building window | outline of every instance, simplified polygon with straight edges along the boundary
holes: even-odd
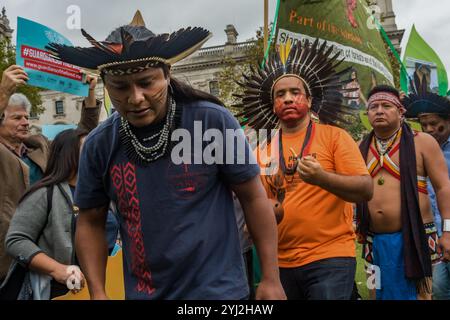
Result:
[[[64,106],[63,101],[59,100],[60,101],[55,101],[55,111],[56,115],[64,115]]]
[[[219,95],[219,85],[218,81],[210,81],[209,84],[210,93],[215,96],[218,97]]]
[[[29,119],[30,119],[34,120],[39,119],[39,118],[36,112],[32,109],[30,110]]]

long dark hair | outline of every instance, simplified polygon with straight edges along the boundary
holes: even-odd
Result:
[[[170,77],[170,84],[172,88],[175,101],[186,102],[193,102],[201,100],[205,100],[219,105],[224,106],[223,102],[219,99],[212,95],[202,91],[195,89],[187,84],[171,76]],[[162,63],[161,67],[163,71],[166,78],[169,74],[169,67]]]
[[[68,129],[59,133],[51,143],[49,159],[48,160],[46,169],[41,180],[38,181],[25,192],[20,201],[21,202],[29,195],[41,188],[55,185],[59,183],[69,181],[78,170],[80,151],[81,139],[89,133],[85,130],[79,129]]]

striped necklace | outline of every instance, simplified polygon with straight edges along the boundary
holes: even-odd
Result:
[[[385,156],[389,153],[398,137],[401,136],[402,130],[401,126],[395,133],[388,138],[386,139],[382,139],[378,137],[374,134],[374,143],[376,151],[378,154],[380,159],[379,162],[380,168],[384,168],[384,160]],[[384,185],[385,181],[383,174],[380,169],[380,176],[377,182],[380,186]]]
[[[401,126],[396,132],[386,139],[382,139],[377,136],[374,134],[375,145],[376,149],[380,156],[383,156],[390,151],[394,143],[397,139],[400,134],[401,136]]]

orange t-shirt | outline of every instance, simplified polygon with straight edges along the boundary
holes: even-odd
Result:
[[[291,176],[280,177],[281,169],[273,171],[279,174],[271,175],[264,175],[267,171],[267,166],[278,162],[278,156],[269,156],[276,150],[278,155],[279,139],[277,135],[263,153],[259,150],[257,157],[261,168],[261,178],[270,198],[276,198],[275,186],[285,191],[285,196],[282,203],[284,210],[284,218],[278,226],[278,258],[280,267],[288,268],[301,266],[323,259],[337,257],[355,257],[355,236],[352,225],[353,217],[352,205],[320,187],[308,184],[302,181],[297,173]],[[356,144],[349,134],[340,128],[327,125],[315,124],[314,135],[311,140],[309,154],[315,156],[324,170],[342,175],[355,176],[369,174],[364,161]],[[300,154],[307,128],[295,134],[283,134],[283,153],[286,165],[290,166],[293,162],[293,157],[288,148],[293,148],[297,155]],[[268,154],[267,159],[263,154]]]

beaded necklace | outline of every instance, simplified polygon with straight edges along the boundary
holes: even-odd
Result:
[[[400,127],[395,133],[388,138],[386,139],[382,139],[378,137],[374,134],[374,144],[377,152],[380,158],[379,164],[382,169],[384,165],[384,157],[389,153],[398,137],[400,136],[402,131]],[[384,185],[385,181],[382,172],[377,182],[380,186]]]
[[[177,107],[174,99],[170,96],[169,101],[169,107],[163,128],[156,133],[148,137],[142,139],[142,142],[147,142],[158,138],[157,142],[153,145],[149,147],[144,146],[139,140],[133,132],[128,121],[122,117],[119,130],[121,140],[125,147],[125,151],[129,159],[141,164],[149,164],[161,158],[166,152],[169,142],[169,136],[173,127]]]
[[[288,183],[292,183],[294,176],[297,171],[298,164],[297,160],[294,161],[294,165],[291,167],[287,167],[284,159],[282,139],[282,133],[280,129],[279,140],[279,161],[281,169]],[[299,157],[303,157],[303,154],[305,150],[310,148],[312,141],[313,131],[314,125],[311,120],[308,125],[304,141],[301,150]],[[292,177],[288,180],[288,176]]]

